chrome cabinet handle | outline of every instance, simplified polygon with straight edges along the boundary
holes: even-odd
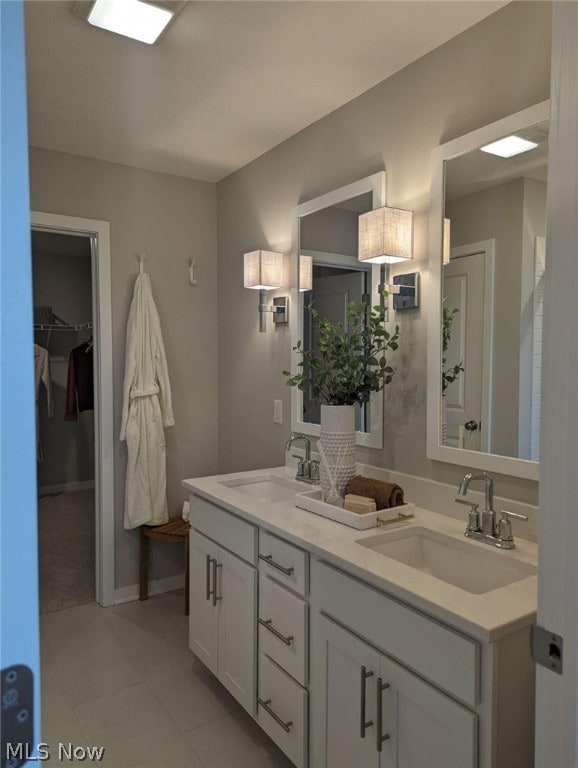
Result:
[[[211,598],[212,592],[210,584],[211,578],[211,566],[212,560],[211,556],[207,554],[206,557],[206,599],[208,602]]]
[[[292,575],[294,571],[294,567],[285,568],[285,567],[277,563],[272,559],[274,555],[263,555],[259,554],[259,559],[263,560],[276,569],[286,575]]]
[[[272,619],[263,619],[259,618],[257,622],[266,628],[276,637],[288,646],[291,645],[294,639],[294,636],[285,636],[272,626]]]
[[[383,683],[382,678],[378,676],[377,681],[377,737],[376,741],[377,751],[382,752],[382,743],[390,738],[390,734],[383,734],[383,699],[382,692],[391,686],[387,683]]]
[[[222,600],[222,596],[217,596],[217,569],[222,568],[222,564],[218,563],[216,559],[212,559],[213,571],[213,589],[212,593],[213,601],[213,606],[216,606],[218,601]]]
[[[361,681],[360,706],[360,736],[363,740],[366,735],[366,728],[367,728],[373,725],[373,720],[366,721],[366,680],[374,675],[373,671],[367,672],[365,666],[361,666],[360,683]]]
[[[262,700],[261,698],[258,698],[258,702],[273,719],[282,727],[285,732],[289,733],[293,726],[293,721],[284,722],[282,718],[270,707],[271,699]]]

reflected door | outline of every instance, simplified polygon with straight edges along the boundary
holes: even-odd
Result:
[[[491,296],[487,295],[487,274],[489,257],[485,251],[473,252],[466,247],[453,250],[450,264],[444,266],[443,288],[444,308],[459,310],[454,314],[448,349],[444,354],[446,370],[460,364],[464,369],[446,391],[447,433],[447,445],[472,450],[489,451],[491,437],[491,424],[489,410],[491,367],[490,363],[491,339],[487,338]]]

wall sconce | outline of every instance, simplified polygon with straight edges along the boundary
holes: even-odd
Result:
[[[259,290],[259,331],[263,333],[266,331],[266,312],[273,312],[273,323],[278,324],[288,322],[288,297],[274,297],[272,307],[266,306],[266,291],[282,287],[283,281],[283,254],[264,250],[258,250],[244,254],[244,287]]]
[[[301,254],[299,256],[299,285],[298,287],[300,292],[311,291],[313,287],[313,257]]]
[[[449,218],[444,218],[443,223],[442,258],[443,265],[447,265],[450,264],[451,257],[450,256],[450,240],[451,222]]]
[[[413,211],[384,207],[359,215],[359,240],[358,257],[359,261],[381,264],[391,264],[413,258]]]

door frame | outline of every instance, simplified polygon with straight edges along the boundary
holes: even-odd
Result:
[[[69,235],[89,237],[91,242],[93,320],[93,332],[96,342],[94,393],[95,397],[95,475],[96,601],[103,606],[113,605],[115,601],[114,512],[113,362],[112,353],[111,270],[110,239],[110,226],[109,222],[42,212],[31,211],[31,226],[33,230]]]
[[[480,417],[481,423],[485,426],[480,437],[480,451],[487,453],[491,452],[492,428],[492,411],[491,407],[492,397],[493,347],[494,323],[494,302],[495,246],[495,239],[486,240],[451,248],[450,255],[450,261],[464,257],[484,253],[484,283],[483,316],[482,369],[481,406]],[[442,287],[444,278],[442,274]]]

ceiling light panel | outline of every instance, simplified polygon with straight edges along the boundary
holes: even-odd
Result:
[[[171,10],[139,0],[96,0],[88,16],[89,23],[112,32],[150,44],[154,43],[170,21],[174,15]]]
[[[538,144],[519,137],[512,135],[481,147],[481,151],[502,157],[509,158],[536,148]]]

